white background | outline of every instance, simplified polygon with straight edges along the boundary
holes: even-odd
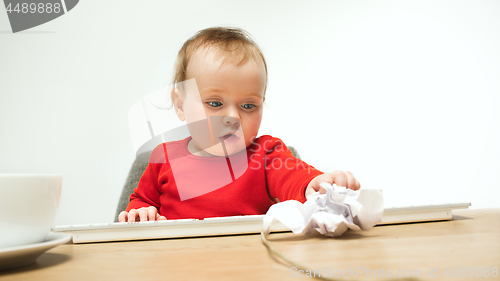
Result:
[[[261,134],[270,134],[297,148],[303,159],[323,171],[351,170],[365,188],[383,188],[387,206],[471,201],[473,208],[499,207],[500,165],[500,5],[498,1],[148,1],[108,1],[86,0],[62,17],[24,32],[12,34],[6,13],[0,8],[0,172],[57,173],[64,175],[63,191],[55,225],[113,221],[117,202],[134,156],[128,129],[127,111],[140,98],[170,83],[175,56],[182,43],[200,29],[220,25],[241,27],[250,32],[263,51],[268,63],[269,82]],[[20,201],[19,208],[30,208]]]

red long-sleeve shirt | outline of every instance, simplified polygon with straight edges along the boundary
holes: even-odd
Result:
[[[265,214],[269,208],[274,202],[292,199],[305,202],[305,190],[309,182],[315,177],[323,173],[295,157],[280,139],[265,135],[258,138],[245,150],[229,157],[201,157],[191,154],[186,147],[191,137],[180,141],[165,143],[155,148],[150,157],[149,164],[139,182],[138,186],[131,195],[127,210],[136,209],[143,207],[155,206],[161,215],[169,219],[195,218],[199,219],[210,217]]]

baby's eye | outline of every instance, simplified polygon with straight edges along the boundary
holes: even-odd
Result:
[[[206,103],[213,107],[218,107],[222,106],[222,103],[217,101],[211,101]]]
[[[255,107],[255,105],[251,104],[244,104],[241,106],[245,109],[251,109]]]

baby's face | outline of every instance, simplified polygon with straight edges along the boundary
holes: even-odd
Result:
[[[213,53],[202,50],[195,53],[187,68],[187,80],[194,78],[199,92],[192,88],[184,92],[180,117],[186,119],[192,138],[188,145],[188,150],[192,153],[199,156],[221,156],[233,154],[244,149],[250,145],[257,135],[262,119],[264,95],[266,80],[266,76],[264,68],[252,60],[248,60],[239,66],[229,62],[221,66],[222,59],[216,60]]]

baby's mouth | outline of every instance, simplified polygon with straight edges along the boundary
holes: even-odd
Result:
[[[228,134],[221,136],[220,139],[225,142],[235,142],[239,140],[239,138],[236,134],[232,133],[228,133]]]

